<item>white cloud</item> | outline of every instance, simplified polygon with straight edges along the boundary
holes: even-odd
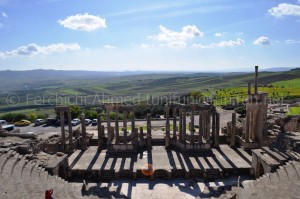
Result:
[[[271,15],[279,18],[285,16],[300,16],[300,6],[298,5],[289,4],[285,3],[281,3],[283,4],[280,4],[276,7],[274,7],[268,10],[268,13],[271,14]]]
[[[214,43],[207,45],[197,44],[193,44],[193,47],[197,48],[201,48],[203,49],[207,48],[222,47],[230,47],[244,45],[245,41],[239,38],[238,37],[236,41],[231,40],[227,41],[223,41],[218,43]]]
[[[231,47],[235,46],[244,45],[245,41],[239,38],[235,41],[232,40],[228,41],[223,41],[217,44],[214,44],[215,46],[220,47]]]
[[[149,36],[149,38],[159,41],[169,42],[172,41],[184,41],[197,37],[201,37],[205,34],[199,30],[196,26],[192,25],[193,26],[189,25],[183,27],[181,32],[177,32],[170,30],[165,27],[161,25],[158,27],[160,28],[160,32],[158,35],[154,36]]]
[[[1,15],[5,18],[9,17],[8,16],[5,12],[1,12]]]
[[[287,44],[299,44],[300,42],[300,40],[295,40],[289,39],[284,42]]]
[[[92,31],[101,28],[107,28],[105,19],[101,18],[97,16],[91,15],[87,13],[84,14],[77,14],[72,16],[68,16],[67,18],[63,20],[58,20],[59,24],[66,28],[73,29],[71,30],[88,31]]]
[[[45,54],[43,55],[58,53],[62,53],[67,51],[71,51],[80,50],[80,48],[79,44],[75,43],[64,44],[66,43],[51,44],[47,46],[39,46],[33,43],[26,46],[22,46],[14,50],[3,52],[0,51],[0,58],[15,57],[19,56],[24,57],[31,57],[40,54]]]
[[[214,36],[219,37],[225,36],[224,35],[224,33],[223,33],[218,32],[214,34]]]
[[[268,37],[264,36],[262,36],[258,38],[252,43],[255,45],[270,45],[271,43]]]
[[[109,49],[115,49],[117,47],[110,45],[105,45],[102,47]]]
[[[201,37],[205,34],[199,30],[196,26],[192,25],[188,25],[183,27],[181,31],[182,32],[177,32],[170,30],[165,27],[161,25],[158,27],[160,28],[160,32],[158,35],[154,36],[148,36],[148,38],[152,39],[159,42],[162,42],[162,46],[166,46],[172,48],[178,49],[179,48],[183,48],[187,46],[186,40],[194,39],[196,37]]]

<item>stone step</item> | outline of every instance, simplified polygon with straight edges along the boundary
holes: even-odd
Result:
[[[281,164],[282,164],[287,161],[288,161],[288,159],[284,157],[275,151],[272,150],[268,147],[262,147],[263,152],[264,151],[273,158]]]

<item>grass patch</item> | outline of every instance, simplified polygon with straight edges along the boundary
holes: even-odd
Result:
[[[292,88],[300,88],[300,78],[298,78],[294,79],[285,81],[280,81],[272,83],[272,85],[279,87]]]
[[[300,115],[300,107],[291,107],[290,106],[288,115]]]

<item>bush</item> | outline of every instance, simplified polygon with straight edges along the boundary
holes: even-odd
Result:
[[[1,117],[2,120],[5,120],[10,123],[13,123],[20,120],[24,119],[28,119],[27,115],[26,115],[22,113],[9,113],[5,114],[2,116]]]

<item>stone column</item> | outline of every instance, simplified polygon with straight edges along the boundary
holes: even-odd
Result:
[[[182,133],[183,129],[182,131],[183,127],[182,129],[183,122],[181,121],[183,121],[182,116],[182,109],[179,109],[179,141],[182,142]]]
[[[147,142],[148,148],[151,148],[152,144],[151,143],[152,136],[151,135],[151,115],[149,114],[147,114]]]
[[[144,140],[143,135],[143,127],[140,127],[140,137],[139,135],[140,141],[142,141]]]
[[[119,118],[119,113],[117,110],[115,113],[115,128],[116,140],[116,144],[119,144],[120,143],[119,134],[119,123],[118,116]]]
[[[210,119],[210,111],[207,111],[206,114],[206,122],[207,120],[206,127],[206,135],[208,136],[206,136],[209,143],[210,141],[210,122],[211,124]]]
[[[134,112],[131,112],[131,117],[132,115],[131,122],[131,128],[132,126],[131,131],[131,137],[132,143],[134,143],[136,130],[135,125],[134,116]]]
[[[169,113],[169,108],[168,104],[165,108],[166,110],[166,127],[165,125],[166,139],[165,137],[166,141],[166,147],[169,147],[170,135],[170,128]]]
[[[111,127],[107,128],[107,146],[109,146],[112,142],[112,141],[113,137],[112,139],[113,135],[112,134],[114,130],[114,127],[109,126]]]
[[[69,111],[67,112],[68,118],[68,124],[69,138],[69,145],[71,150],[73,150],[73,134],[71,120],[72,120],[71,117],[71,112]]]
[[[101,131],[102,139],[101,140],[103,144],[103,139],[105,136],[105,126],[103,125],[101,125]]]
[[[202,133],[205,140],[207,139],[206,134],[206,111],[205,109],[202,113]]]
[[[123,113],[123,141],[124,139],[123,143],[126,144],[127,144],[127,113],[125,110]]]
[[[134,134],[135,130],[135,113],[133,110],[131,113],[131,125],[132,129],[131,127],[131,133]]]
[[[138,128],[135,128],[133,134],[133,138],[132,143],[136,145],[138,142]]]
[[[61,142],[63,146],[63,149],[65,149],[66,140],[65,136],[65,132],[64,117],[64,111],[61,111],[60,114],[61,131]]]
[[[254,114],[252,113],[255,111],[251,110],[250,113],[250,125],[249,126],[250,138],[253,142],[254,139],[253,134],[254,134],[253,117]]]
[[[216,125],[216,113],[214,110],[212,113],[212,139],[213,143],[215,143],[215,139]]]
[[[173,140],[177,140],[176,133],[177,130],[175,129],[177,128],[176,123],[176,110],[177,112],[176,108],[173,108]]]
[[[216,115],[216,123],[215,138],[215,147],[219,147],[219,136],[220,122],[220,113],[217,112]]]
[[[85,115],[86,114],[82,113],[81,118],[81,122],[82,136],[82,148],[85,150],[87,146],[86,145],[86,130],[85,119]]]
[[[251,95],[251,83],[248,83],[248,95]]]
[[[191,143],[194,144],[195,143],[195,139],[194,130],[195,132],[194,125],[194,110],[192,107],[191,114],[191,121],[190,125],[191,137]]]
[[[101,113],[99,113],[98,116],[97,120],[98,134],[98,150],[101,150],[102,146],[102,137],[103,139],[102,130],[101,122],[102,124],[101,117]]]
[[[257,118],[258,120],[257,110],[254,110],[253,112],[253,116],[252,118],[253,122],[252,127],[253,131],[252,129],[252,140],[255,141],[256,141],[257,137],[256,138],[256,133],[258,132],[257,128],[258,130],[257,126],[258,126]]]
[[[106,114],[107,126],[107,132],[108,132],[111,125],[110,124],[110,111],[108,110],[106,110]]]
[[[203,111],[201,110],[199,110],[199,132],[198,143],[201,144],[202,143],[203,131]]]
[[[249,135],[250,131],[249,133],[250,121],[250,111],[248,110],[246,110],[246,122],[245,129],[246,127],[245,132],[245,142],[248,143],[249,141]]]
[[[235,146],[236,128],[236,114],[234,111],[232,114],[232,124],[231,126],[232,130],[231,128],[230,142],[230,146],[233,147]]]
[[[182,116],[183,116],[182,121],[183,119],[182,124],[182,139],[183,143],[186,143],[186,111],[187,110],[183,109]]]
[[[255,73],[254,88],[254,94],[257,94],[258,92],[258,66],[255,66]]]

